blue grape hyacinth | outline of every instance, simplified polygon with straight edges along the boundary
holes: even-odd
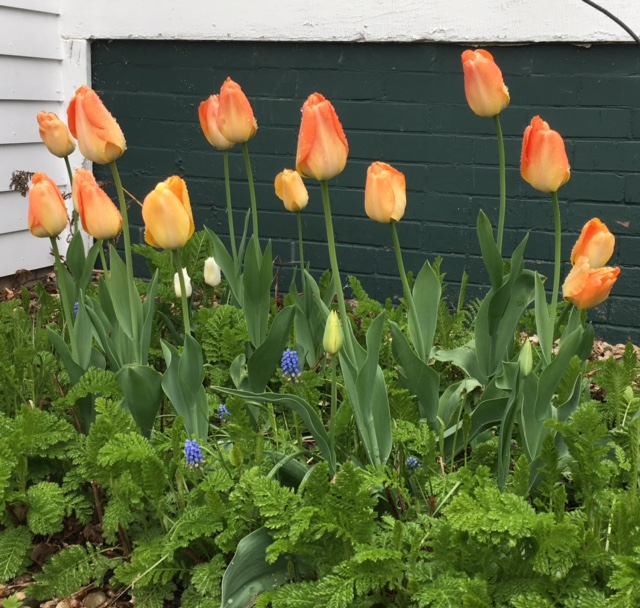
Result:
[[[413,456],[409,456],[406,461],[406,465],[407,467],[410,471],[414,471],[419,468],[421,464],[419,460]]]
[[[218,409],[218,417],[220,421],[222,421],[226,418],[231,416],[231,414],[227,408],[224,404],[221,404]]]
[[[297,351],[287,348],[283,353],[281,362],[282,374],[288,381],[295,380],[301,375],[299,364],[299,357]]]
[[[196,467],[204,462],[204,458],[202,450],[197,440],[193,440],[187,439],[185,443],[184,449],[187,465],[191,467]]]

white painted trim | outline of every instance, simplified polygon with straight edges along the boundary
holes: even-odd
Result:
[[[629,36],[607,17],[579,0],[247,0],[224,1],[220,0],[153,0],[149,2],[125,0],[61,0],[61,34],[66,39],[155,39],[283,41],[430,42],[492,43],[553,42],[629,42]],[[597,0],[636,31],[640,32],[640,13],[637,0]]]

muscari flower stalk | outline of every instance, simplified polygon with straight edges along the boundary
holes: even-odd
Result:
[[[222,421],[226,418],[231,416],[231,414],[227,408],[224,404],[221,404],[218,409],[218,416],[220,421]]]
[[[297,351],[287,348],[283,353],[281,362],[281,366],[283,375],[288,381],[295,380],[302,375],[299,366],[299,357]]]
[[[197,440],[193,440],[187,439],[185,443],[184,449],[187,465],[191,467],[197,467],[204,462],[204,458],[202,450]]]
[[[406,465],[407,467],[410,471],[414,471],[422,466],[419,460],[413,456],[409,456],[406,461]]]

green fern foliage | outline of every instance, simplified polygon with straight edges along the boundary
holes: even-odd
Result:
[[[30,561],[30,556],[32,548],[32,544],[31,533],[28,528],[24,526],[8,528],[0,532],[0,583],[6,583],[14,577],[22,572],[24,568]]]

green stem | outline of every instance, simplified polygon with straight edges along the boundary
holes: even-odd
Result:
[[[299,246],[299,253],[301,272],[301,277],[303,278],[305,269],[303,247],[303,237],[301,217],[301,213],[296,211],[297,221],[298,234]]]
[[[552,295],[550,312],[551,326],[555,327],[558,296],[559,290],[561,266],[561,221],[559,204],[557,192],[552,192],[551,196],[553,204],[555,229],[555,247],[554,270],[553,288]]]
[[[502,249],[506,210],[506,166],[504,144],[504,140],[499,115],[495,115],[494,120],[496,128],[498,144],[499,156],[500,184],[500,201],[499,216],[497,246],[500,253],[502,254]]]
[[[188,301],[186,293],[186,287],[179,250],[172,250],[171,253],[174,267],[178,275],[180,287],[184,329],[184,333],[185,337],[191,333],[190,324]]]
[[[413,324],[416,330],[416,340],[419,344],[413,344],[420,357],[424,362],[427,354],[424,351],[424,347],[421,329],[411,291],[406,274],[395,220],[389,223],[399,271],[403,286],[404,295],[407,308]]]
[[[327,243],[334,285],[338,301],[339,310],[345,334],[344,346],[348,350],[347,355],[353,359],[354,354],[349,336],[348,325],[350,322],[346,312],[346,306],[341,282],[336,250],[332,219],[328,185],[326,180],[320,180],[327,237]]]
[[[329,429],[330,439],[330,449],[335,453],[335,439],[337,419],[337,374],[336,372],[337,358],[333,357],[331,360],[331,397]]]
[[[131,240],[129,226],[128,215],[124,192],[118,170],[115,161],[112,161],[109,165],[115,182],[119,203],[123,224],[123,228],[122,232],[124,237],[125,253],[125,259],[128,273],[131,284],[133,284],[133,268],[132,263]]]
[[[230,240],[234,263],[235,265],[237,258],[237,250],[235,236],[234,224],[232,208],[230,183],[229,160],[229,154],[228,150],[224,150],[223,154],[224,162],[225,190]]]
[[[248,145],[246,142],[242,144],[247,176],[249,186],[251,207],[253,226],[253,233],[257,239],[259,238],[258,231],[258,225],[257,208],[254,182],[248,149]]]
[[[108,286],[109,283],[109,270],[106,259],[104,251],[103,242],[101,239],[99,242],[99,253],[104,274],[104,278]]]
[[[65,156],[64,159],[66,166],[68,175],[70,182],[69,182],[72,189],[73,181],[73,175],[68,156]],[[78,229],[78,213],[75,211],[75,205],[72,214],[72,218],[74,229],[74,234]]]
[[[63,269],[57,242],[57,237],[50,237],[50,241],[53,249],[58,281],[58,288],[63,311],[71,341],[73,342],[73,334],[74,318],[71,310],[69,306],[69,300],[66,288],[65,280],[63,274]]]

